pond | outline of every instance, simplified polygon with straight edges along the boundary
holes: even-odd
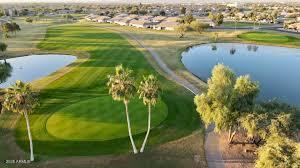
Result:
[[[214,66],[218,63],[222,63],[227,66],[228,66],[238,75],[244,75],[249,74],[253,80],[255,80],[259,82],[261,90],[258,100],[269,100],[275,98],[287,103],[300,106],[300,49],[289,48],[259,45],[232,43],[217,43],[215,44],[207,44],[195,46],[182,53],[182,62],[189,71],[201,79],[206,81],[211,76],[211,72]]]
[[[8,59],[7,59],[5,64],[3,60],[0,61],[0,88],[6,88],[10,86],[15,83],[16,80],[20,80],[24,82],[30,82],[39,78],[47,76],[61,68],[66,66],[76,60],[76,56],[63,55],[52,54],[48,55],[33,55],[27,56]]]

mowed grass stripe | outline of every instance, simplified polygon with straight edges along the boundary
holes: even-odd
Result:
[[[159,75],[151,66],[144,57],[142,53],[132,46],[128,41],[118,34],[105,29],[101,29],[82,24],[84,25],[70,25],[54,27],[49,28],[45,40],[38,45],[41,50],[54,51],[58,52],[63,51],[84,51],[90,53],[90,58],[85,62],[79,65],[75,65],[74,69],[48,85],[42,90],[40,95],[41,105],[30,118],[36,154],[47,155],[52,157],[65,156],[81,156],[105,154],[129,152],[131,148],[129,139],[126,135],[126,131],[120,137],[117,128],[113,130],[106,129],[106,132],[101,132],[107,137],[102,139],[96,134],[97,130],[97,124],[86,126],[82,125],[82,129],[70,130],[72,118],[67,118],[69,113],[65,113],[64,109],[71,108],[71,112],[81,114],[76,117],[78,124],[83,121],[92,121],[95,117],[102,116],[98,112],[88,113],[93,110],[84,111],[85,107],[79,105],[83,102],[95,99],[104,96],[108,97],[108,90],[106,86],[107,79],[107,75],[113,73],[116,65],[121,64],[134,70],[134,75],[137,80],[141,79],[142,75],[146,75],[152,73],[158,76],[162,87],[161,104],[163,101],[166,105],[166,116],[159,114],[153,114],[153,126],[160,124],[153,128],[150,135],[148,147],[154,146],[163,143],[188,135],[199,128],[199,118],[195,110],[193,102],[193,95],[185,89]],[[147,120],[142,121],[147,113],[145,106],[144,110],[130,111],[138,108],[136,102],[132,102],[128,105],[131,116],[133,122],[137,122],[133,130],[135,142],[140,146],[144,137],[144,131],[147,125]],[[118,116],[115,118],[124,117],[124,110],[119,109],[113,112],[115,103],[121,108],[122,102],[112,102],[101,107],[101,103],[88,103],[88,108],[105,110],[107,114],[101,117],[109,122],[111,117]],[[17,142],[24,151],[28,151],[27,132],[23,118],[18,124],[16,135]],[[47,124],[51,117],[59,114],[63,117],[62,120],[52,120],[53,124]],[[115,125],[122,124],[126,130],[126,124],[123,119],[122,122]],[[162,109],[158,106],[160,108],[152,113],[157,113]],[[52,136],[47,130],[52,129]],[[59,131],[65,131],[59,136]],[[76,104],[80,107],[74,108]]]

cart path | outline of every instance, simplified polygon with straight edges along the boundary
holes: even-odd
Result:
[[[224,160],[223,160],[219,146],[219,135],[213,131],[214,126],[212,125],[206,129],[205,142],[205,154],[208,167],[209,168],[223,168],[225,167]],[[133,34],[122,31],[121,33],[123,33],[130,37],[137,42],[140,46],[144,48],[148,51],[159,66],[164,72],[168,74],[170,78],[190,91],[195,95],[201,93],[201,90],[200,90],[195,86],[191,83],[185,79],[180,77],[166,65],[157,52],[152,48],[146,45],[140,40],[135,36]],[[121,31],[119,30],[115,30],[119,32]]]

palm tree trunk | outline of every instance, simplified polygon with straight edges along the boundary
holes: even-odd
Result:
[[[144,141],[141,149],[140,150],[141,153],[143,153],[147,140],[150,132],[151,124],[151,106],[149,103],[148,108],[148,128]]]
[[[232,131],[232,127],[230,127],[228,134],[228,143],[231,144],[236,133],[236,131],[234,131],[236,130]]]
[[[125,107],[126,111],[125,109],[126,114],[128,129],[128,131],[130,139],[134,153],[135,154],[138,152],[136,148],[135,143],[134,143],[131,131],[131,127],[130,122],[128,110],[128,102],[124,101]]]
[[[33,148],[32,138],[31,134],[29,121],[28,116],[26,111],[25,110],[24,115],[26,120],[28,135],[30,143],[30,161],[34,161]]]

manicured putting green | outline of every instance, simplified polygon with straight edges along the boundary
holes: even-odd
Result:
[[[280,45],[284,44],[289,45],[300,45],[300,39],[295,37],[282,34],[277,33],[263,32],[246,32],[248,33],[244,33],[237,36],[240,38],[248,41],[261,42],[275,44],[280,44]]]
[[[100,97],[91,99],[74,104],[61,109],[54,113],[47,121],[47,129],[50,134],[60,139],[69,140],[109,140],[128,136],[126,117],[124,103],[113,101],[110,96],[102,96]],[[147,108],[140,99],[134,98],[129,105],[129,111],[133,135],[146,131],[147,127]],[[167,106],[160,100],[153,109],[152,116],[152,127],[159,125],[167,116]]]

